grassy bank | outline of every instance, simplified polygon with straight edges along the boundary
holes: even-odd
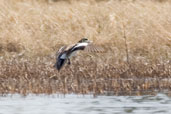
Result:
[[[125,0],[121,1],[117,0],[90,0],[86,1],[68,0],[63,1],[59,0],[55,1],[51,0],[0,0],[0,78],[1,84],[0,89],[0,93],[21,93],[25,94],[30,93],[53,93],[57,92],[68,93],[83,93],[83,94],[92,92],[97,93],[104,93],[107,91],[115,92],[115,94],[121,94],[122,92],[131,93],[131,91],[149,91],[166,89],[170,90],[171,62],[171,2],[168,0],[137,0],[133,1]],[[94,42],[95,44],[100,45],[105,49],[105,53],[97,53],[97,54],[81,52],[78,57],[73,58],[72,65],[64,68],[61,72],[57,72],[53,67],[55,60],[55,54],[60,46],[75,43],[83,37],[86,37]]]
[[[156,91],[171,90],[171,77],[170,79],[171,74],[170,65],[166,64],[153,64],[147,65],[141,62],[134,63],[130,64],[133,66],[128,66],[127,63],[124,63],[117,65],[108,64],[98,65],[95,60],[89,61],[81,60],[81,62],[77,60],[73,62],[72,66],[67,66],[59,72],[53,68],[53,60],[47,57],[45,58],[37,58],[37,60],[31,61],[22,59],[20,60],[8,60],[0,62],[0,82],[1,80],[0,87],[0,94],[15,93],[20,93],[25,95],[31,93],[36,93],[34,94],[43,93],[49,94],[54,93],[70,93],[89,94],[87,93],[101,94],[112,93],[116,95],[128,95],[135,94],[140,95],[144,92],[148,92],[152,93]]]

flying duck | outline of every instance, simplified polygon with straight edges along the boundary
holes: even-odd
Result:
[[[82,50],[84,50],[94,52],[99,52],[103,51],[103,49],[99,47],[93,45],[91,40],[90,42],[87,38],[83,38],[79,41],[77,41],[79,42],[75,44],[70,46],[65,46],[61,47],[57,53],[56,62],[54,66],[59,72],[60,70],[64,65],[67,61],[68,65],[70,65],[71,64],[70,59],[73,55],[75,55],[77,51]]]

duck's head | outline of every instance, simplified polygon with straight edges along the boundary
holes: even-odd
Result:
[[[77,43],[90,43],[92,42],[87,39],[88,38],[83,38]]]

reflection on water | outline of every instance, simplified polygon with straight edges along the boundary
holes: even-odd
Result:
[[[118,114],[131,113],[138,114],[147,114],[147,113],[151,114],[155,113],[156,114],[162,114],[164,113],[171,114],[171,97],[169,97],[164,94],[158,94],[155,96],[151,96],[147,95],[143,96],[99,96],[95,98],[91,95],[76,95],[72,94],[70,95],[65,95],[65,97],[62,95],[48,95],[50,96],[44,95],[28,95],[27,97],[23,97],[19,95],[13,95],[1,96],[0,99],[0,114],[88,114]]]

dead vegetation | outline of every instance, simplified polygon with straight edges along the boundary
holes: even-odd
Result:
[[[171,2],[168,0],[160,0],[156,1],[152,0],[91,0],[84,1],[78,0],[28,0],[0,0],[0,69],[0,94],[13,93],[19,93],[23,94],[34,93],[45,93],[49,94],[54,93],[80,93],[85,94],[90,93],[99,94],[112,93],[116,95],[125,94],[130,94],[136,90],[138,95],[145,91],[151,91],[167,89],[170,90],[171,80],[170,81],[171,71]],[[63,45],[74,43],[81,39],[82,37],[86,37],[91,40],[93,40],[95,44],[100,45],[107,51],[105,53],[93,54],[88,54],[83,52],[77,57],[73,59],[71,66],[66,66],[61,72],[57,72],[53,67],[55,60],[54,56],[59,47]]]
[[[15,93],[20,93],[24,95],[31,93],[39,94],[42,93],[50,94],[55,93],[63,93],[65,94],[69,93],[86,94],[93,93],[94,95],[101,94],[106,94],[123,95],[128,94],[130,95],[136,91],[136,94],[139,95],[144,92],[147,91],[155,92],[157,90],[171,90],[171,77],[170,79],[171,73],[171,65],[167,64],[145,64],[141,62],[131,63],[131,67],[126,64],[128,63],[114,64],[106,64],[105,61],[100,63],[104,65],[100,65],[94,60],[90,61],[86,60],[91,58],[88,57],[83,59],[75,60],[70,66],[66,66],[59,72],[53,68],[53,64],[54,60],[48,57],[38,58],[35,60],[21,59],[17,59],[4,60],[0,62],[0,94]]]

